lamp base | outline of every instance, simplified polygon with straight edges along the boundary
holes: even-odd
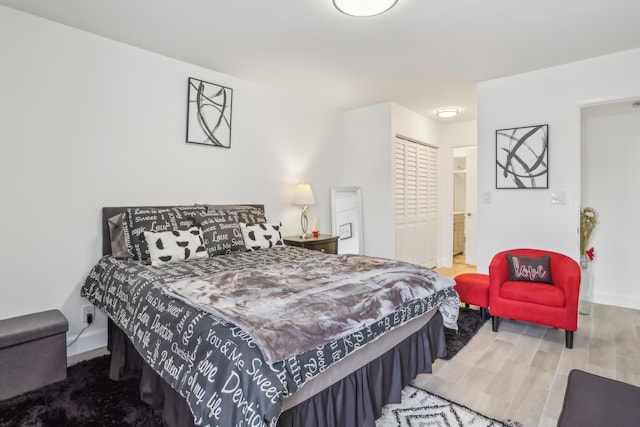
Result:
[[[307,206],[303,206],[301,216],[301,223],[302,233],[300,237],[304,239],[305,239],[311,236],[307,233],[308,227],[308,223]]]

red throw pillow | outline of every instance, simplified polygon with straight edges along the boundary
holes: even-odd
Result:
[[[550,269],[550,256],[546,255],[539,257],[528,257],[506,254],[509,271],[509,281],[516,281],[539,282],[544,283],[553,284]]]

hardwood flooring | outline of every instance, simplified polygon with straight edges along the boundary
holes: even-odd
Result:
[[[442,267],[433,269],[437,272],[445,276],[450,277],[454,277],[459,274],[468,273],[476,273],[476,265],[466,264],[464,255],[455,255],[453,259],[453,264],[451,268]]]
[[[640,311],[604,305],[592,304],[590,315],[579,315],[579,326],[574,338],[574,349],[567,349],[564,345],[564,331],[502,318],[498,333],[491,331],[491,320],[486,323],[468,345],[449,361],[437,360],[432,374],[418,375],[416,385],[496,419],[509,419],[520,421],[526,427],[540,427],[555,426],[562,407],[568,373],[575,368],[640,386]]]

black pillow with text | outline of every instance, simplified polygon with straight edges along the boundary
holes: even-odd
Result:
[[[509,281],[519,281],[536,282],[553,284],[550,268],[550,258],[548,254],[540,257],[531,257],[519,256],[511,254],[506,254],[509,271]]]

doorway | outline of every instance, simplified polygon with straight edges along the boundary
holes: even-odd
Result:
[[[452,210],[453,222],[453,243],[452,247],[453,263],[460,264],[475,265],[477,261],[476,250],[477,245],[476,226],[477,202],[477,146],[453,148],[453,204]]]
[[[634,214],[640,210],[640,200],[635,189],[640,179],[640,169],[637,165],[637,160],[640,156],[640,97],[628,100],[618,101],[581,108],[581,156],[580,201],[581,207],[591,207],[599,213],[599,220],[588,247],[595,248],[595,260],[590,265],[592,284],[593,302],[632,308],[640,308],[640,291],[637,286],[636,258],[638,235],[633,221]]]

